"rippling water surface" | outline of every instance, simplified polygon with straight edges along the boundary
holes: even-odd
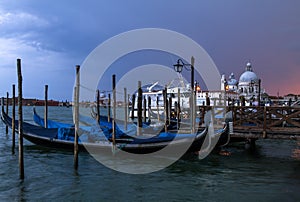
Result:
[[[24,143],[25,181],[19,180],[18,159],[18,153],[12,156],[11,147],[11,130],[6,136],[4,123],[0,122],[0,201],[15,201],[28,200],[51,201],[55,200],[62,201],[78,200],[89,201],[300,201],[300,159],[299,152],[300,146],[296,141],[264,140],[257,141],[257,147],[255,151],[245,150],[241,144],[226,148],[231,152],[231,156],[221,156],[215,153],[203,160],[198,160],[196,155],[187,155],[166,169],[154,173],[142,175],[133,175],[121,173],[108,169],[95,160],[87,153],[79,153],[79,168],[77,172],[73,170],[73,156],[72,152],[57,151],[36,146],[26,141]],[[55,107],[49,107],[49,119],[72,121],[71,108]],[[32,107],[24,107],[24,120],[32,123]],[[39,115],[43,113],[43,108],[38,108]]]

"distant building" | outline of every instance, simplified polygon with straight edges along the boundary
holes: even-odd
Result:
[[[284,100],[291,100],[293,102],[298,101],[298,96],[300,95],[293,94],[289,94],[284,96]]]
[[[252,104],[258,101],[259,94],[260,92],[260,101],[264,101],[268,100],[264,89],[261,88],[260,84],[260,80],[259,78],[253,70],[250,62],[249,61],[246,65],[245,72],[242,73],[238,81],[237,78],[236,80],[234,73],[231,73],[227,81],[224,74],[223,76],[222,74],[221,81],[221,90],[226,90],[228,95],[231,99],[231,95],[234,95],[236,98],[236,93],[240,99],[242,96],[245,100],[247,105]]]
[[[40,106],[44,106],[45,105],[45,101],[43,100],[36,100],[36,101],[29,104],[27,105]],[[52,100],[48,100],[48,102],[47,100],[48,106],[59,106],[59,101]]]
[[[22,105],[25,106],[44,106],[45,102],[44,100],[40,100],[33,98],[23,98],[22,101]],[[54,100],[48,100],[48,106],[59,106],[59,102]],[[12,97],[8,99],[8,105],[12,105],[13,103]],[[16,97],[15,100],[15,105],[18,105],[18,97]],[[6,105],[7,103],[6,104],[6,99],[4,99],[4,105]]]
[[[248,101],[253,100],[258,98],[259,94],[259,79],[257,75],[253,72],[252,68],[251,63],[248,62],[246,66],[246,69],[244,73],[240,76],[238,84],[238,93],[242,96]]]

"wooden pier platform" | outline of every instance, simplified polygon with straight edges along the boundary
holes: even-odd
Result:
[[[289,139],[300,140],[300,107],[266,106],[230,106],[227,110],[232,111],[233,127],[233,133],[230,137],[235,138],[262,139],[268,138],[269,139]]]
[[[232,127],[230,134],[230,138],[237,140],[250,139],[254,140],[259,139],[285,139],[300,140],[300,107],[276,106],[213,106],[200,106],[198,109],[201,115],[201,119],[203,119],[204,115],[202,112],[206,113],[209,109],[214,109],[215,116],[219,114],[218,109],[224,108],[220,110],[222,114],[225,110],[231,116],[226,118],[233,122]]]

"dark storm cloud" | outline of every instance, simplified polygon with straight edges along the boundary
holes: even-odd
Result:
[[[49,71],[55,66],[55,70],[67,71],[75,65],[82,63],[85,57],[99,44],[117,34],[134,29],[151,27],[170,29],[186,35],[194,40],[205,48],[217,65],[221,73],[235,72],[237,77],[243,72],[245,63],[250,59],[253,63],[253,68],[262,79],[267,91],[273,94],[284,85],[284,90],[288,91],[287,84],[280,78],[288,78],[299,66],[300,19],[299,14],[300,2],[296,0],[281,1],[277,0],[268,0],[242,1],[238,0],[224,1],[200,1],[196,0],[186,1],[161,1],[157,0],[145,1],[132,0],[124,1],[89,1],[63,1],[55,2],[46,0],[42,1],[32,0],[23,1],[11,0],[1,0],[0,5],[0,36],[1,44],[0,51],[3,58],[0,68],[6,68],[10,66],[15,66],[15,57],[22,57],[31,64],[35,64],[39,61],[43,61],[43,65],[36,67]],[[11,81],[1,77],[1,86],[10,85]],[[68,83],[68,87],[72,89],[73,79],[71,75],[68,80],[63,81]],[[52,77],[48,75],[48,80],[51,86]],[[27,76],[35,76],[34,71]],[[293,74],[295,78],[300,76]],[[1,89],[1,94],[5,91]]]

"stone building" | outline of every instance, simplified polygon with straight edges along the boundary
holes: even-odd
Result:
[[[265,93],[264,89],[261,88],[261,81],[260,79],[253,70],[250,62],[249,61],[246,65],[245,72],[244,72],[240,75],[239,80],[236,79],[234,73],[231,73],[227,81],[224,74],[223,76],[222,74],[221,83],[221,90],[225,90],[229,93],[236,93],[241,99],[241,97],[245,98],[246,104],[248,105],[258,101],[259,96],[259,94],[261,98],[261,95]]]

